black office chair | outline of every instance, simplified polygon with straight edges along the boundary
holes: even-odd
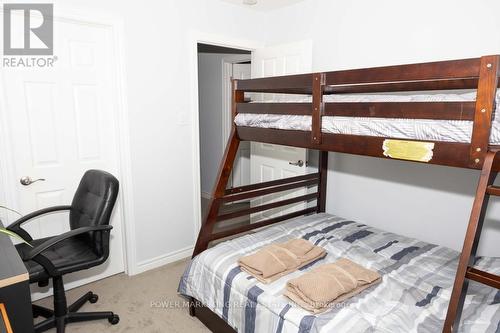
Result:
[[[64,332],[67,323],[103,319],[107,319],[113,325],[119,323],[119,316],[111,312],[76,312],[88,301],[93,304],[98,301],[98,296],[92,292],[88,292],[68,307],[62,277],[66,274],[87,269],[104,263],[109,255],[109,235],[112,228],[109,224],[110,218],[117,196],[119,188],[119,182],[114,176],[106,172],[98,170],[89,170],[83,176],[70,206],[58,206],[42,209],[26,215],[10,225],[8,229],[17,233],[29,242],[33,247],[23,244],[15,245],[28,270],[31,284],[37,282],[40,286],[47,286],[50,278],[53,282],[54,298],[54,310],[38,306],[33,304],[33,313],[35,317],[41,316],[47,319],[35,325],[35,332],[43,332],[56,326],[58,333]],[[25,222],[42,215],[58,211],[69,211],[69,222],[71,230],[61,235],[34,240],[21,226]]]

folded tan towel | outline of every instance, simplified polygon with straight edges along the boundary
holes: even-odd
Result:
[[[286,242],[267,246],[259,250],[255,253],[247,256],[241,257],[238,262],[242,270],[250,274],[263,283],[270,283],[277,279],[326,255],[326,251],[321,247],[316,246],[307,240],[301,239],[293,239]]]
[[[376,283],[380,282],[381,276],[376,272],[367,269],[347,259],[343,258],[333,263],[321,265],[315,268],[301,276],[288,281],[284,295],[289,298],[303,308],[314,313],[320,313],[337,304],[357,294]]]

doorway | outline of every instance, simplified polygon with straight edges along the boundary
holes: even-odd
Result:
[[[218,170],[227,142],[232,125],[231,112],[231,78],[240,79],[248,79],[251,75],[251,51],[207,44],[198,43],[197,47],[198,53],[198,96],[200,161],[201,189],[201,210],[202,216],[206,215],[213,187],[215,183]],[[229,180],[228,187],[238,186],[250,183],[250,144],[246,142],[241,142],[233,171]],[[250,202],[244,201],[221,207],[221,212],[229,212],[250,206]],[[221,228],[249,223],[249,217],[243,217],[218,224]]]

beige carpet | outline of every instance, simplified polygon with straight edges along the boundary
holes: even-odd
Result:
[[[113,311],[121,317],[118,325],[112,325],[105,320],[68,324],[66,332],[71,333],[106,332],[172,333],[183,332],[195,333],[202,332],[211,332],[197,319],[189,316],[186,300],[177,295],[178,282],[187,264],[187,259],[132,277],[121,274],[114,276],[68,291],[67,298],[69,304],[88,291],[92,291],[98,295],[100,300],[95,304],[86,303],[80,311]],[[230,227],[234,228],[249,223],[248,215],[228,221],[224,224],[220,224],[220,230]],[[221,208],[222,212],[228,213],[238,209],[244,209],[249,207],[249,203],[239,203]],[[35,302],[37,304],[52,308],[52,297]],[[202,199],[202,210],[207,210],[208,200]],[[55,329],[47,332],[56,333]]]
[[[188,260],[183,260],[142,274],[131,277],[121,274],[108,278],[71,290],[67,292],[68,305],[86,292],[90,290],[99,295],[99,301],[95,304],[88,303],[82,307],[81,311],[112,311],[120,315],[120,322],[116,325],[112,325],[106,320],[82,323],[74,323],[67,326],[66,332],[70,333],[107,332],[174,333],[187,332],[191,333],[204,332],[210,332],[198,319],[190,317],[185,299],[177,295],[177,288],[180,277],[184,270]],[[46,298],[35,303],[52,308],[52,298]],[[55,332],[55,329],[47,332]]]

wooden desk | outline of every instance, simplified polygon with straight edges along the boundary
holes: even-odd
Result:
[[[29,276],[27,270],[9,236],[0,232],[0,303],[4,304],[6,314],[8,316],[13,333],[30,333],[34,332],[31,304],[31,296],[29,286]],[[0,220],[0,226],[3,226],[2,222]],[[2,321],[0,318],[0,325]]]

